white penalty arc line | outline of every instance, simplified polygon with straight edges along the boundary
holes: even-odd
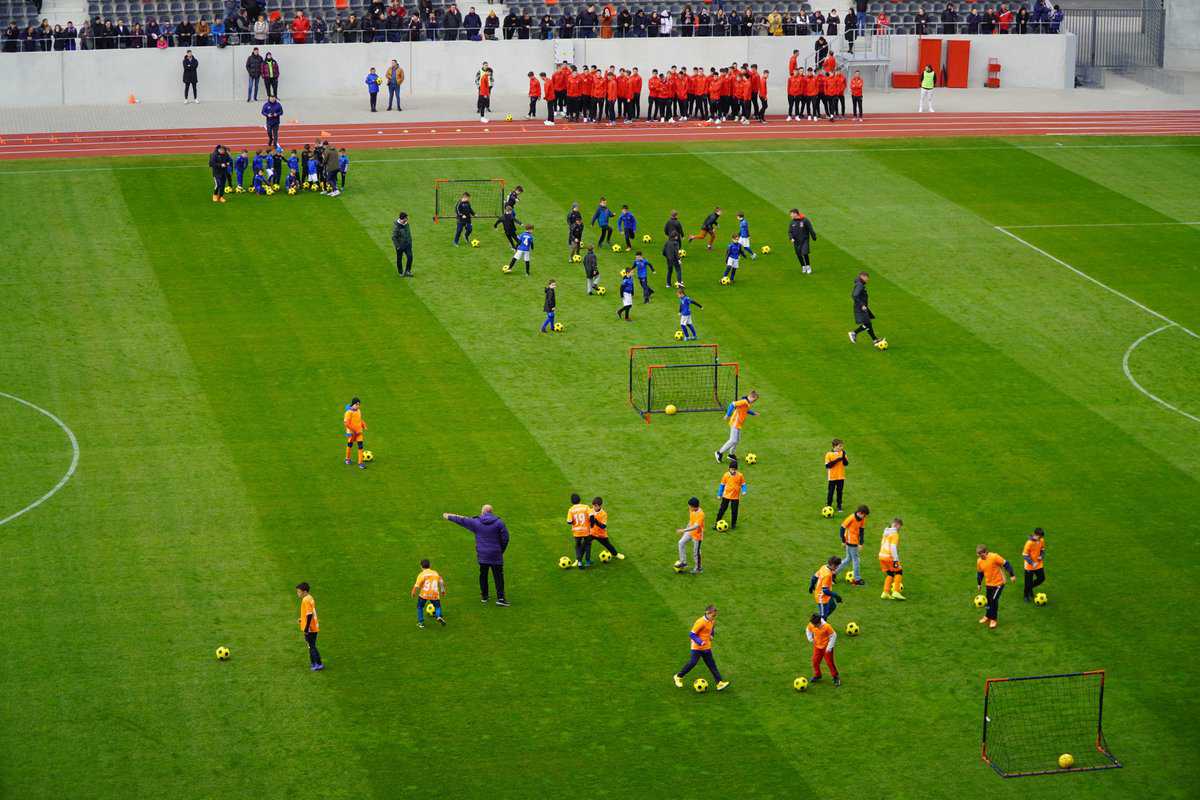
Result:
[[[40,506],[54,495],[69,481],[76,471],[80,456],[80,450],[76,436],[70,428],[57,416],[51,412],[33,403],[8,393],[0,392],[0,396],[14,401],[34,410],[50,419],[64,431],[72,447],[72,457],[71,462],[66,472],[52,488],[42,496],[22,509],[0,520],[0,527],[9,522]]]
[[[1125,376],[1136,389],[1150,399],[1167,409],[1183,416],[1194,422],[1200,423],[1200,417],[1187,412],[1166,401],[1147,390],[1136,380],[1131,371],[1129,365],[1130,358],[1135,349],[1144,342],[1157,334],[1174,327],[1180,327],[1173,323],[1169,323],[1161,326],[1145,334],[1132,343],[1125,352],[1122,361],[1122,368]]]

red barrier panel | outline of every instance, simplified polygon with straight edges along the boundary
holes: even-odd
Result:
[[[892,87],[898,89],[915,89],[920,88],[921,75],[917,73],[892,72]]]
[[[946,83],[947,88],[967,88],[968,84],[970,44],[970,40],[951,40],[947,42],[946,71],[947,78]]]
[[[937,38],[920,38],[919,43],[919,53],[917,71],[922,72],[926,65],[932,65],[935,72],[940,76],[942,72],[942,60],[941,56],[942,40]]]

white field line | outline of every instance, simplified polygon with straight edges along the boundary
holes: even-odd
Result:
[[[1198,226],[1200,222],[1176,221],[1158,221],[1156,222],[1133,222],[1111,223],[1075,223],[1053,224],[1009,225],[995,226],[1005,230],[1024,229],[1069,228],[1141,227],[1146,226]]]
[[[1145,341],[1159,333],[1177,326],[1173,323],[1161,326],[1137,339],[1128,347],[1123,356],[1122,363],[1122,368],[1125,376],[1135,388],[1145,396],[1164,407],[1194,422],[1200,423],[1200,418],[1177,407],[1155,395],[1143,387],[1134,377],[1129,366],[1129,360],[1134,350]]]
[[[760,155],[805,155],[829,153],[840,154],[883,152],[944,152],[1017,150],[1064,149],[1079,150],[1112,149],[1200,148],[1199,143],[1070,145],[999,145],[939,147],[838,147],[801,147],[782,149],[654,151],[650,152],[594,152],[586,154],[588,158],[655,158],[689,156]],[[511,154],[471,156],[386,158],[378,159],[354,159],[351,165],[375,164],[379,165],[440,162],[447,163],[506,160],[524,160],[579,159],[579,153]],[[199,161],[194,164],[178,164],[90,167],[54,169],[7,170],[0,166],[0,178],[8,176],[159,170],[189,169],[199,171],[206,170],[207,166]],[[124,158],[120,154],[96,157]]]
[[[1176,326],[1189,335],[1200,340],[1200,335],[1116,289],[1102,282],[1022,238],[1013,233],[1004,226],[993,226],[997,230],[1097,286],[1135,306],[1152,316],[1169,325]]]
[[[49,418],[64,431],[72,447],[72,459],[66,472],[50,490],[32,503],[0,520],[0,527],[5,524],[40,506],[54,495],[69,481],[76,471],[80,456],[80,449],[75,434],[61,419],[51,412],[33,403],[11,394],[0,392],[0,397],[7,398],[30,408]]]

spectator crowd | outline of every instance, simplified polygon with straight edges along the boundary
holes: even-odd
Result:
[[[964,14],[951,2],[927,11],[923,5],[902,21],[891,19],[886,10],[868,14],[866,1],[858,0],[841,15],[836,8],[828,11],[754,13],[748,6],[743,11],[700,3],[684,6],[678,14],[666,9],[586,5],[576,13],[533,15],[529,9],[508,8],[502,20],[493,10],[482,18],[471,5],[464,14],[454,3],[442,10],[423,0],[415,7],[375,0],[358,12],[340,13],[330,19],[296,10],[291,20],[260,5],[258,0],[228,0],[224,17],[170,20],[148,16],[139,21],[93,19],[82,24],[19,26],[13,21],[3,30],[0,48],[3,52],[55,51],[222,46],[248,43],[261,46],[286,44],[578,38],[626,38],[730,36],[844,36],[849,43],[868,30],[877,34],[1055,34],[1060,32],[1064,13],[1048,0],[1033,0],[1031,4],[972,4]]]

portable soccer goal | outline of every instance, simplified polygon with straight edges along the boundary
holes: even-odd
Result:
[[[454,218],[456,206],[464,192],[469,193],[472,206],[478,218],[498,218],[502,215],[505,198],[505,180],[497,178],[491,179],[434,179],[434,209],[433,220],[436,224],[443,217]]]
[[[739,364],[720,361],[718,344],[687,344],[663,346],[634,346],[629,350],[629,400],[634,409],[648,421],[651,414],[664,412],[668,405],[674,405],[679,412],[723,412],[738,395]]]
[[[985,688],[982,757],[1001,777],[1013,777],[1118,768],[1122,766],[1109,749],[1103,733],[1102,724],[1105,671],[1099,670],[1066,674],[992,679],[986,681]]]

